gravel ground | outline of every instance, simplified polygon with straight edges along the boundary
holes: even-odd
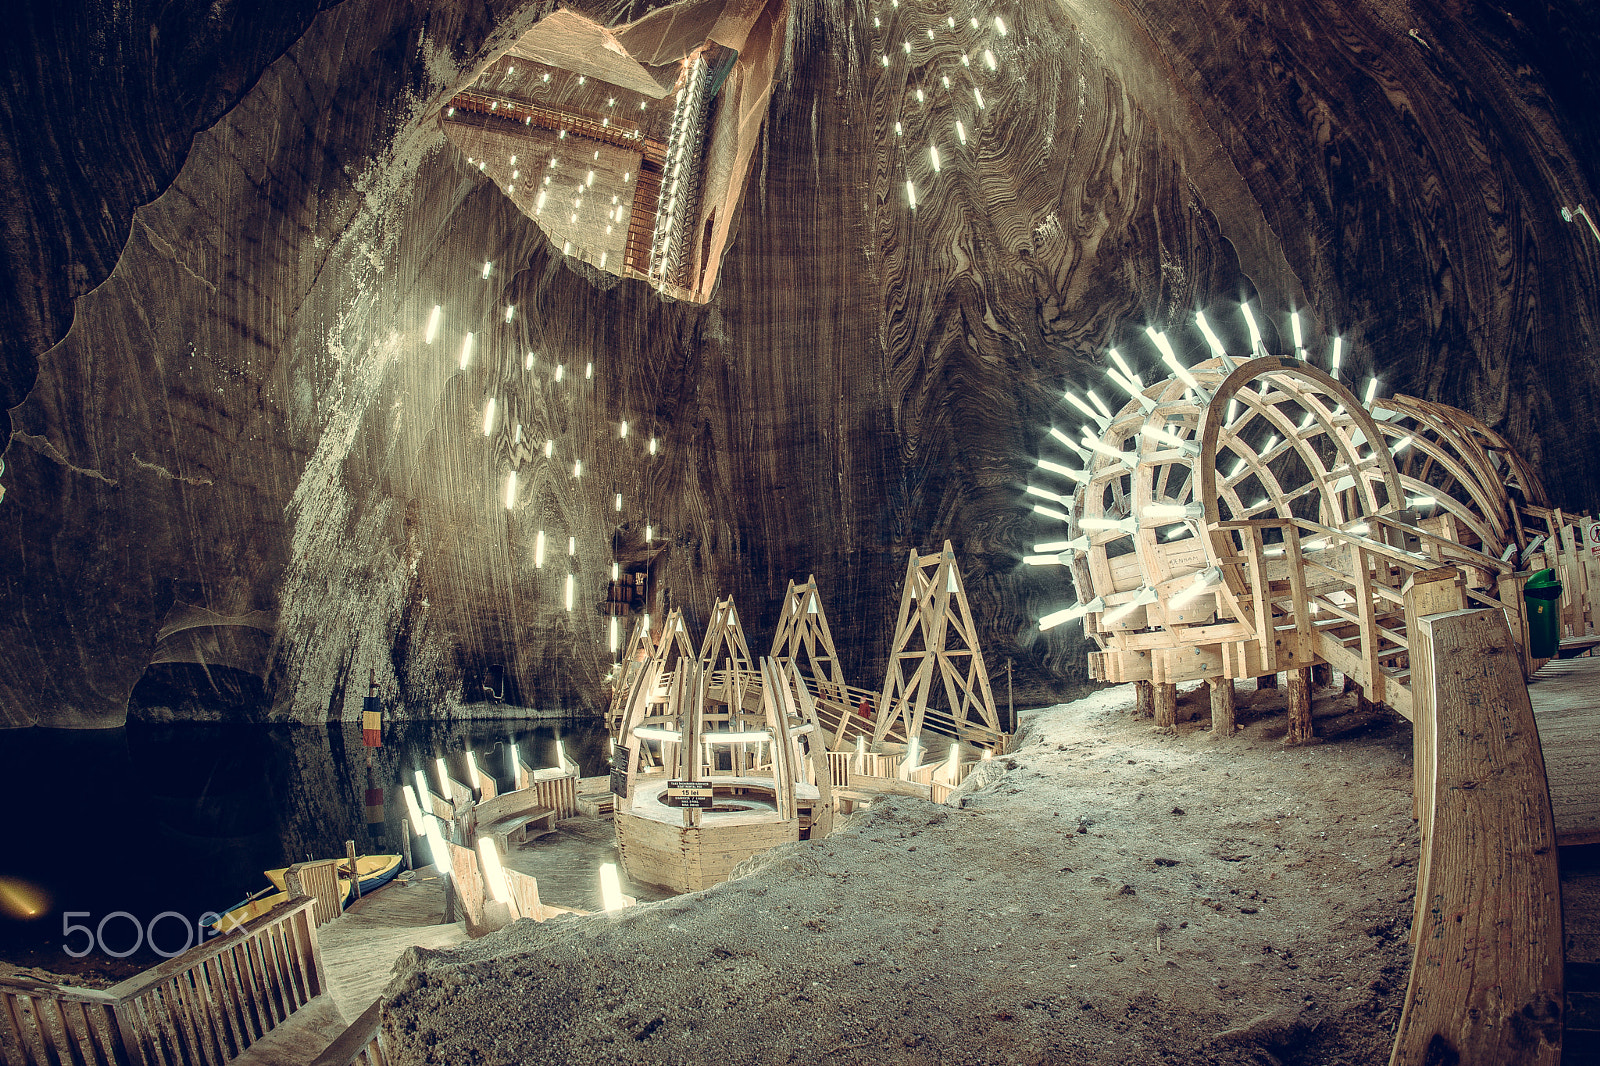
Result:
[[[1240,735],[1217,740],[1206,730],[1204,690],[1185,696],[1181,709],[1202,716],[1173,735],[1132,716],[1130,685],[1029,715],[1016,754],[988,763],[947,806],[902,799],[878,803],[826,839],[783,847],[749,862],[739,877],[710,891],[595,916],[520,923],[454,951],[408,953],[386,1003],[398,1063],[827,1063],[1305,1063],[1385,1063],[1403,997],[1418,840],[1411,814],[1410,726],[1383,711],[1362,713],[1331,688],[1314,705],[1319,744],[1284,749],[1281,693],[1240,693]]]

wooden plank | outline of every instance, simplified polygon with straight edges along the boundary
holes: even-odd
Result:
[[[1553,819],[1532,709],[1503,614],[1490,608],[1422,617],[1418,622],[1413,657],[1428,656],[1432,679],[1418,740],[1433,747],[1434,784],[1430,809],[1423,812],[1428,834],[1418,885],[1419,933],[1405,1002],[1390,1066],[1420,1066],[1448,1061],[1467,1066],[1510,1063],[1555,1066],[1560,1062],[1563,964],[1559,886]]]

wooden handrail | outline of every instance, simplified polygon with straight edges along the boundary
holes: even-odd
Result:
[[[37,1061],[112,1066],[170,1063],[227,1063],[323,992],[324,979],[309,897],[282,902],[262,916],[105,990],[68,988],[25,979],[0,979],[0,1050],[20,1049],[25,1064]],[[19,1000],[27,1000],[30,1010],[19,1010]]]
[[[1422,838],[1413,926],[1414,954],[1405,1002],[1392,1051],[1391,1066],[1416,1066],[1447,1061],[1469,1066],[1509,1063],[1554,1066],[1561,1058],[1563,983],[1562,929],[1556,839],[1537,727],[1517,657],[1517,643],[1498,608],[1422,612],[1414,620],[1416,795]]]
[[[276,905],[271,910],[228,933],[219,936],[116,984],[105,992],[109,995],[123,1001],[134,998],[153,986],[194,968],[232,948],[239,941],[313,907],[316,902],[314,898],[307,897],[297,900],[292,899]]]

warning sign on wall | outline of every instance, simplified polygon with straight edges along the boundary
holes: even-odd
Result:
[[[1584,529],[1584,540],[1591,553],[1600,558],[1600,520],[1591,520]]]

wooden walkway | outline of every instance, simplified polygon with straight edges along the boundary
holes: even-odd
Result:
[[[1557,842],[1563,846],[1600,843],[1600,658],[1582,657],[1548,662],[1527,685],[1539,731],[1555,822]]]
[[[463,942],[467,937],[462,923],[442,924],[444,909],[444,883],[430,869],[411,872],[350,905],[342,915],[319,928],[318,935],[327,992],[233,1061],[248,1066],[303,1066],[311,1062],[370,1006],[392,979],[394,962],[411,946],[442,948]]]

